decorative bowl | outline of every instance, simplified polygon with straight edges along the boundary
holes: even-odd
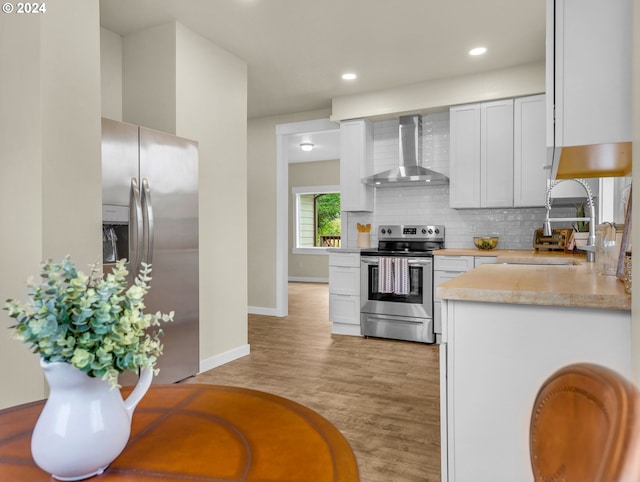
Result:
[[[486,250],[494,249],[497,245],[499,241],[499,236],[495,235],[484,235],[482,236],[474,236],[473,240],[475,247],[479,249]]]

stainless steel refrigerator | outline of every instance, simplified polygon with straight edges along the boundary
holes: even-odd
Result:
[[[121,258],[128,259],[127,267],[132,277],[136,274],[142,260],[152,265],[151,290],[145,297],[146,312],[175,312],[174,322],[163,324],[163,353],[156,364],[160,371],[153,383],[172,383],[196,374],[199,369],[199,314],[198,177],[198,146],[196,142],[147,128],[103,118],[102,123],[102,192],[103,214],[103,254],[104,272],[110,272],[112,263]],[[120,378],[120,383],[125,385],[135,382],[135,376],[124,374]]]

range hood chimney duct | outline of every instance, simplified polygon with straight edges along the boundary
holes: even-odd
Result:
[[[443,185],[448,184],[449,179],[442,174],[420,166],[422,158],[422,117],[417,115],[399,117],[399,167],[370,176],[362,180],[363,183],[377,187]]]

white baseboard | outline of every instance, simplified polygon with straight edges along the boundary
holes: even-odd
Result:
[[[223,365],[230,362],[248,355],[250,354],[250,345],[246,344],[204,360],[201,360],[199,365],[200,373],[204,372]]]
[[[361,329],[360,325],[337,323],[334,322],[332,325],[332,331],[331,329],[332,334],[347,335],[358,336],[362,336]]]
[[[330,279],[326,278],[306,277],[289,277],[288,280],[290,282],[298,282],[317,283],[328,283]]]
[[[274,308],[255,307],[249,306],[248,309],[248,313],[251,314],[263,315],[268,316],[281,317],[282,315]]]

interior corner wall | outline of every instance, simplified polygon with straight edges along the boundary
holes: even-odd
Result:
[[[247,302],[247,66],[245,62],[183,26],[177,23],[176,47],[176,135],[198,140],[199,146],[200,316],[200,359],[206,360],[248,345]]]
[[[43,15],[0,15],[0,45],[11,47],[0,49],[2,72],[0,77],[0,222],[6,233],[0,239],[0,299],[13,298],[26,301],[26,279],[38,275],[41,261],[45,258],[70,254],[79,266],[101,260],[100,225],[100,98],[99,5],[83,0],[55,0]],[[0,333],[0,408],[45,398],[45,383],[38,359],[23,344],[11,339],[9,330],[3,329]],[[1,323],[6,326],[11,322],[4,311],[0,311]]]
[[[176,22],[172,22],[125,35],[123,39],[122,62],[122,120],[134,124],[173,134],[176,134]]]

